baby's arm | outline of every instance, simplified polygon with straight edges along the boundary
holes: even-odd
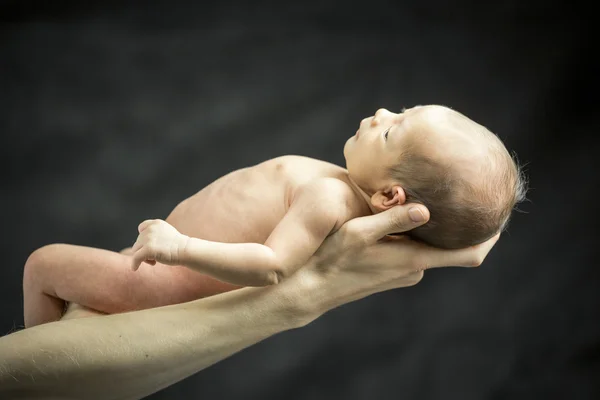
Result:
[[[306,262],[319,247],[325,238],[337,230],[351,215],[347,200],[352,194],[351,188],[344,182],[331,178],[322,178],[304,185],[297,190],[289,210],[270,235],[265,244],[249,243],[222,243],[187,237],[178,232],[164,221],[146,221],[140,225],[140,235],[134,247],[134,270],[141,262],[154,260],[168,264],[185,266],[228,283],[244,286],[264,286],[274,284],[289,275]]]

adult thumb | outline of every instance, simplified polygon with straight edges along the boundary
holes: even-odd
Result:
[[[421,204],[411,204],[407,204],[394,206],[387,210],[377,214],[360,218],[353,220],[363,225],[354,227],[365,234],[368,240],[374,242],[389,234],[404,232],[408,231],[426,223],[430,219],[430,214],[427,208]]]

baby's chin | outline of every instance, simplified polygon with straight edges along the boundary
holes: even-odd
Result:
[[[348,154],[348,149],[351,144],[351,142],[353,139],[353,137],[350,137],[345,143],[343,149],[343,154],[346,161],[347,164]]]

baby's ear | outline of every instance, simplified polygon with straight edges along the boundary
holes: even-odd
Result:
[[[404,191],[402,187],[398,186],[394,186],[388,190],[381,190],[376,192],[371,198],[371,202],[374,207],[381,211],[384,211],[396,205],[400,205],[404,204],[406,200],[406,196]]]

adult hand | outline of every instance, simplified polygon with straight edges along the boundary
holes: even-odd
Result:
[[[425,206],[415,205],[423,212],[425,220],[413,223],[408,216],[411,205],[401,205],[380,214],[348,221],[340,230],[329,237],[305,266],[280,284],[257,288],[245,288],[185,303],[133,312],[44,324],[0,337],[0,398],[16,398],[45,399],[51,398],[120,399],[142,398],[189,376],[251,345],[279,332],[304,326],[334,307],[380,291],[417,284],[426,269],[444,266],[476,266],[482,263],[498,236],[481,245],[461,250],[440,250],[412,241],[406,237],[392,238],[385,234],[407,231],[426,222],[429,216]],[[86,310],[73,305],[66,319],[80,317]]]
[[[424,271],[433,268],[453,266],[466,267],[476,267],[481,265],[489,252],[499,238],[498,234],[482,244],[462,249],[449,250],[436,248],[411,239],[407,236],[386,236],[394,233],[405,232],[424,224],[429,220],[430,213],[425,206],[420,204],[406,204],[396,206],[374,216],[361,217],[349,221],[334,234],[327,238],[311,260],[312,267],[299,272],[305,274],[302,278],[306,284],[312,285],[312,290],[323,289],[324,295],[317,298],[328,300],[315,306],[328,309],[378,292],[417,284],[423,277]]]

